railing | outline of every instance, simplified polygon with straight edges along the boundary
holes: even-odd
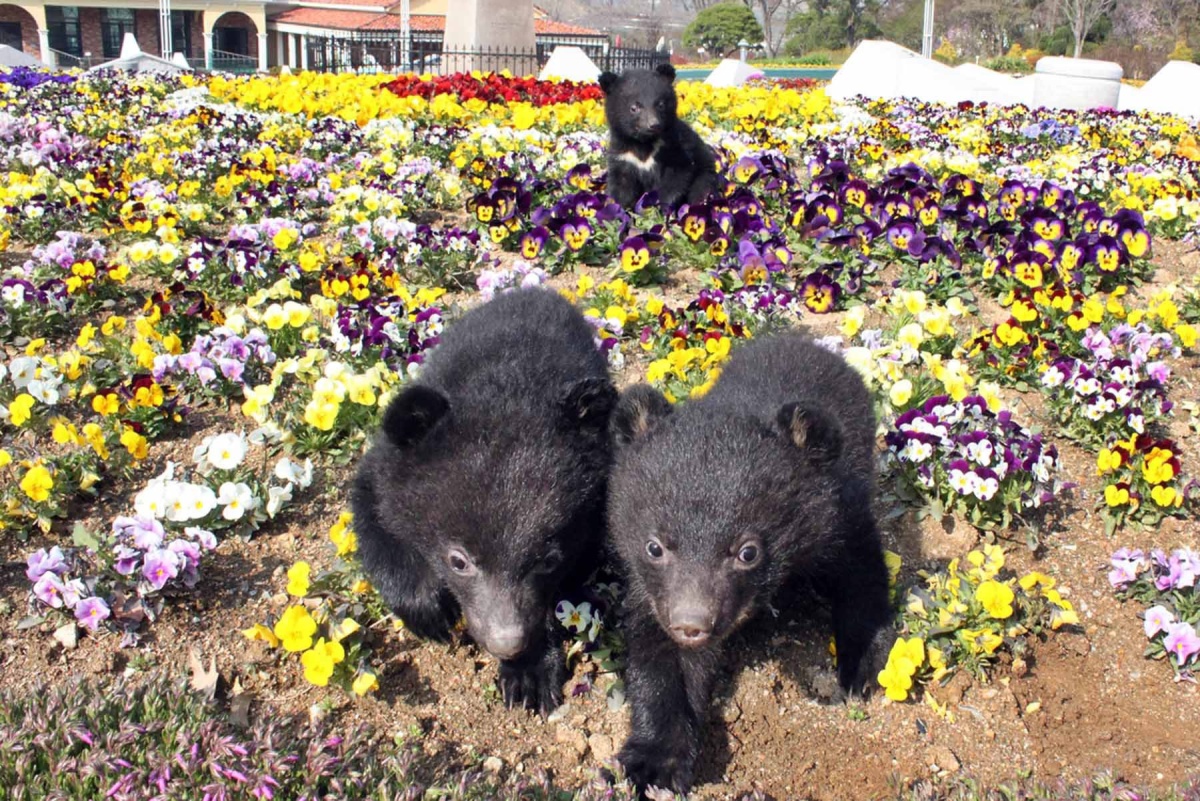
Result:
[[[258,59],[251,56],[213,49],[211,53],[211,66],[205,57],[187,59],[189,66],[199,70],[208,70],[243,74],[256,72],[259,64]]]
[[[475,48],[447,47],[439,40],[413,39],[405,55],[402,34],[390,31],[357,31],[338,36],[307,36],[307,69],[322,72],[389,73],[410,71],[443,74],[475,70],[486,71],[508,70],[516,75],[536,75],[546,63],[557,44],[538,44],[535,49]],[[577,44],[602,70],[621,71],[632,68],[650,68],[669,60],[669,54],[661,51],[609,47],[605,41]]]
[[[78,68],[86,69],[94,63],[101,63],[92,58],[77,56],[60,50],[50,49],[50,53],[54,60],[54,66],[65,69]]]

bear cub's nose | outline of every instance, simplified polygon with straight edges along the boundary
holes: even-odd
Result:
[[[705,610],[698,607],[672,609],[670,629],[673,637],[682,644],[693,646],[698,646],[707,642],[711,635],[713,623],[712,616]]]
[[[500,659],[504,660],[511,659],[519,655],[526,649],[526,638],[522,629],[518,627],[506,627],[493,631],[487,642],[487,650]]]

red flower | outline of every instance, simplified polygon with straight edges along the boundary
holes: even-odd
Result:
[[[477,99],[490,103],[528,102],[538,107],[560,103],[569,103],[604,97],[598,85],[590,83],[540,81],[532,78],[504,78],[495,73],[490,73],[479,79],[465,72],[426,80],[414,75],[403,75],[384,85],[386,89],[401,97],[419,96],[428,100],[437,95],[452,94],[461,102]]]

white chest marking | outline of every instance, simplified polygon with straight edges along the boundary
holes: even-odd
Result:
[[[623,152],[617,156],[617,160],[625,162],[644,172],[649,172],[653,171],[657,163],[656,157],[661,146],[661,142],[656,142],[649,154],[645,159],[641,159],[634,153],[630,151]]]

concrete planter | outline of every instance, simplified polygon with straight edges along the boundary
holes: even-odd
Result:
[[[1050,108],[1083,109],[1102,107],[1118,108],[1123,68],[1118,64],[1112,62],[1061,57],[1044,57],[1038,61],[1035,74],[1033,100],[1034,105]]]

